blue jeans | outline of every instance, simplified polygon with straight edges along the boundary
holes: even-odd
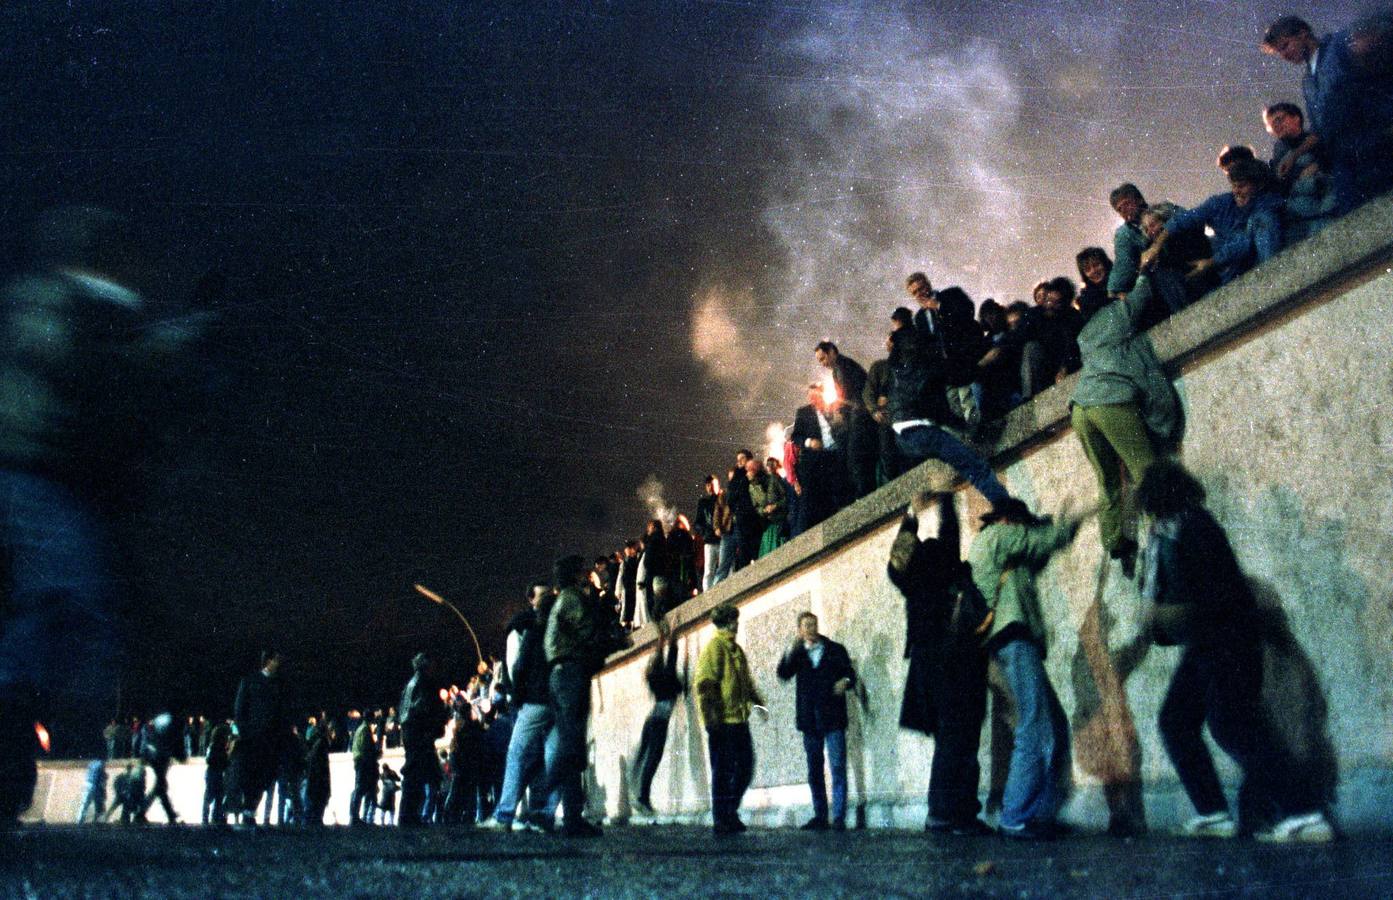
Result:
[[[926,425],[910,428],[896,435],[896,443],[904,459],[905,469],[910,468],[928,459],[937,459],[947,464],[970,483],[993,505],[1009,499],[1009,494],[997,479],[989,464],[980,456],[942,428]]]
[[[589,713],[591,676],[586,666],[578,662],[564,660],[552,665],[549,681],[554,722],[549,741],[555,740],[555,749],[546,766],[545,789],[546,793],[559,792],[564,809],[564,820],[569,825],[579,825],[582,821],[586,799],[582,778],[587,765],[587,730]]]
[[[1051,823],[1064,799],[1066,780],[1070,764],[1067,723],[1046,675],[1039,646],[1033,640],[1015,639],[996,650],[995,654],[1016,700],[1017,717],[1012,754],[1000,814],[1001,825],[1017,829],[1029,823]]]
[[[831,819],[845,824],[847,797],[846,736],[844,729],[826,732],[803,732],[802,737],[808,768],[809,781],[815,818],[826,821],[828,817],[828,804],[824,773],[824,742],[826,746],[826,758],[831,770],[832,788]]]
[[[555,742],[548,740],[555,719],[549,704],[525,703],[519,708],[507,752],[503,784],[494,813],[495,820],[507,824],[513,821],[525,785],[530,787],[529,812],[541,812],[549,817],[554,815],[557,798],[556,794],[544,800],[542,793],[546,759],[554,757]]]
[[[732,571],[735,562],[736,544],[734,535],[726,532],[720,539],[718,554],[718,563],[715,574],[711,584],[713,586],[728,577]]]
[[[0,605],[0,821],[29,807],[35,782],[37,745],[32,724],[43,720],[53,737],[54,757],[94,755],[101,745],[101,724],[110,717],[116,705],[118,636],[116,620],[117,582],[112,570],[107,529],[95,507],[58,483],[29,473],[0,470],[0,555],[4,560],[8,584]]]

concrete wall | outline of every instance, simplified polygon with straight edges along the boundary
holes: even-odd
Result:
[[[1311,740],[1323,730],[1332,742],[1340,772],[1338,816],[1348,829],[1387,829],[1393,819],[1393,416],[1393,199],[1368,206],[1164,323],[1151,333],[1158,352],[1173,372],[1189,418],[1182,459],[1205,482],[1212,511],[1226,527],[1242,564],[1267,602],[1279,608],[1295,640],[1284,683],[1307,691],[1285,722],[1294,739]],[[929,462],[670,614],[689,669],[713,631],[706,614],[717,603],[733,599],[742,609],[740,637],[773,715],[754,727],[756,776],[744,809],[755,822],[791,825],[810,812],[801,743],[793,725],[793,688],[774,678],[775,662],[793,638],[796,613],[812,609],[824,632],[847,645],[865,687],[849,732],[852,803],[867,825],[921,825],[932,741],[896,727],[904,673],[902,600],[883,572],[901,508],[918,489],[947,487],[951,472]],[[1096,524],[1089,523],[1074,546],[1045,569],[1039,583],[1051,630],[1046,667],[1072,724],[1077,789],[1064,817],[1095,828],[1109,822],[1102,784],[1138,782],[1148,825],[1168,829],[1191,813],[1160,743],[1155,717],[1180,651],[1140,640],[1137,586],[1100,552]],[[1010,491],[1045,513],[1072,497],[1079,506],[1093,501],[1097,485],[1066,420],[1072,379],[1011,413],[991,457]],[[618,819],[628,816],[628,768],[650,701],[642,679],[656,633],[639,631],[634,649],[615,656],[594,683],[592,807]],[[704,738],[690,697],[676,711],[653,793],[654,806],[667,818],[701,820],[710,808]],[[969,542],[986,502],[959,485],[958,506]],[[1231,787],[1237,774],[1224,760],[1220,769]],[[983,737],[984,793],[989,742]]]
[[[50,761],[41,764],[32,807],[21,817],[28,822],[71,823],[76,820],[84,797],[87,761]],[[177,816],[185,823],[200,823],[204,789],[205,765],[201,759],[193,759],[183,764],[175,763],[168,769],[169,794]],[[331,794],[325,817],[326,824],[345,824],[349,821],[348,808],[354,781],[354,769],[350,753],[330,754]],[[125,761],[108,762],[108,809],[114,801],[114,779],[125,770]],[[382,760],[399,773],[403,762],[403,750],[395,749],[384,752]],[[164,814],[158,800],[148,813],[149,822],[164,822]],[[147,791],[153,786],[154,774],[147,771]]]
[[[1151,338],[1173,372],[1189,416],[1183,461],[1204,480],[1213,509],[1265,599],[1281,608],[1296,644],[1285,683],[1316,691],[1297,705],[1288,730],[1329,734],[1341,769],[1338,815],[1347,828],[1387,830],[1393,822],[1393,413],[1393,201],[1384,198],[1157,327]],[[933,742],[896,726],[904,672],[902,602],[883,570],[902,508],[918,490],[951,486],[949,470],[928,462],[670,614],[689,669],[712,632],[706,613],[717,603],[731,599],[742,608],[741,639],[771,710],[770,720],[753,727],[757,759],[754,787],[744,802],[747,817],[764,824],[794,824],[809,814],[801,742],[793,726],[793,688],[774,678],[775,662],[793,638],[796,613],[812,609],[826,633],[847,645],[864,685],[848,734],[852,804],[864,824],[920,826]],[[1150,827],[1171,828],[1190,812],[1159,741],[1155,716],[1179,652],[1139,640],[1137,589],[1099,550],[1096,526],[1088,524],[1073,547],[1045,569],[1039,585],[1051,627],[1047,670],[1071,721],[1077,789],[1064,817],[1098,828],[1110,818],[1102,786],[1137,783]],[[1097,493],[1094,478],[1066,422],[1072,381],[1053,388],[1008,416],[991,458],[1010,490],[1037,510],[1049,512],[1069,497],[1084,505]],[[594,680],[589,797],[595,812],[623,820],[630,810],[627,767],[651,702],[642,678],[657,632],[650,626]],[[654,806],[669,820],[703,820],[710,810],[704,736],[690,698],[678,705],[653,793]],[[81,798],[81,764],[44,765],[30,819],[72,821]],[[171,769],[171,783],[179,816],[198,821],[203,766],[195,763]],[[346,822],[352,761],[336,755],[329,821]],[[985,503],[974,491],[957,490],[966,546]],[[1231,787],[1236,774],[1219,753],[1221,769]],[[983,734],[984,790],[991,760]],[[1325,699],[1328,722],[1310,701]]]

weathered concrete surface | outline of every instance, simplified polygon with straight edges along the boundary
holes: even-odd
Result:
[[[1240,560],[1266,601],[1278,607],[1300,651],[1288,659],[1288,684],[1311,693],[1293,714],[1290,728],[1309,735],[1328,732],[1341,770],[1339,818],[1349,829],[1387,831],[1393,824],[1393,472],[1393,200],[1385,197],[1159,326],[1152,335],[1159,354],[1173,368],[1189,419],[1182,459],[1207,485],[1210,507],[1228,530]],[[946,469],[931,462],[886,487],[671,614],[689,667],[712,632],[705,616],[716,603],[733,599],[742,609],[741,638],[771,710],[771,721],[754,727],[758,772],[745,806],[758,822],[793,823],[808,814],[801,746],[792,724],[792,689],[774,679],[774,663],[793,637],[796,612],[808,608],[820,616],[824,631],[847,645],[865,685],[849,734],[853,805],[870,825],[920,823],[932,742],[896,727],[904,667],[902,601],[885,579],[884,566],[900,510],[917,490],[948,485]],[[1073,727],[1077,791],[1065,817],[1095,828],[1109,820],[1101,785],[1139,779],[1146,820],[1154,827],[1172,826],[1190,813],[1160,744],[1155,717],[1179,651],[1149,646],[1139,636],[1140,599],[1133,583],[1102,555],[1093,524],[1040,577],[1045,610],[1052,625],[1047,668]],[[1041,511],[1091,502],[1097,488],[1084,456],[1067,426],[1068,381],[1012,413],[1004,423],[992,459],[1011,492]],[[628,816],[627,770],[649,702],[642,677],[655,631],[639,632],[635,650],[615,656],[594,685],[592,803],[614,819]],[[676,713],[653,797],[668,818],[700,820],[709,806],[704,742],[690,699]],[[985,504],[975,492],[960,488],[958,504],[969,542]],[[1235,771],[1220,764],[1231,786]]]
[[[511,897],[1009,897],[1014,898],[1236,896],[1275,898],[1337,895],[1351,899],[1393,895],[1392,845],[1387,838],[1361,839],[1339,844],[1277,847],[1244,842],[1199,842],[1157,838],[1129,842],[1097,837],[1026,846],[996,838],[951,838],[883,829],[838,835],[756,830],[736,839],[715,840],[705,828],[610,828],[600,840],[578,841],[528,834],[493,834],[455,828],[411,833],[382,828],[235,832],[207,829],[68,826],[0,837],[0,898],[135,897],[188,898]]]

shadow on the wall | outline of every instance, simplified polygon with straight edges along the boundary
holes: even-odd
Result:
[[[855,702],[848,703],[848,725],[846,735],[846,746],[848,777],[848,799],[850,819],[849,826],[855,828],[865,828],[867,824],[867,802],[871,792],[867,780],[865,727],[862,721],[871,717],[872,713],[863,671],[857,666],[857,682],[852,692]]]
[[[1109,649],[1107,637],[1115,622],[1104,601],[1113,564],[1106,554],[1102,555],[1094,598],[1081,623],[1078,647],[1071,670],[1075,701],[1074,715],[1071,724],[1074,753],[1081,769],[1101,782],[1109,816],[1108,834],[1125,837],[1146,832],[1146,820],[1142,794],[1140,742],[1125,690],[1126,681],[1144,660],[1151,645],[1147,635],[1140,634],[1119,649]]]
[[[1310,794],[1327,809],[1335,803],[1339,774],[1338,759],[1328,731],[1328,703],[1313,664],[1293,634],[1279,594],[1271,584],[1250,576],[1248,582],[1258,604],[1256,629],[1263,646],[1262,704],[1271,724],[1271,733],[1285,745],[1275,749],[1293,771],[1301,773]],[[1240,820],[1257,829],[1275,820],[1278,814],[1270,799],[1262,794],[1260,779],[1246,779],[1239,797]]]

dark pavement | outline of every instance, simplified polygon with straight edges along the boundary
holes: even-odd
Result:
[[[450,828],[405,833],[394,828],[234,831],[181,827],[55,826],[0,836],[0,896],[32,898],[93,897],[265,897],[269,898],[434,897],[901,897],[915,896],[1156,898],[1238,896],[1363,898],[1393,896],[1393,838],[1358,838],[1327,845],[1270,846],[1247,841],[1200,841],[1163,837],[1122,840],[1099,836],[1075,837],[1051,844],[1024,844],[993,837],[966,838],[877,829],[840,835],[756,829],[741,837],[714,839],[706,829],[687,827],[611,827],[601,839],[582,840],[523,833],[505,834]]]

